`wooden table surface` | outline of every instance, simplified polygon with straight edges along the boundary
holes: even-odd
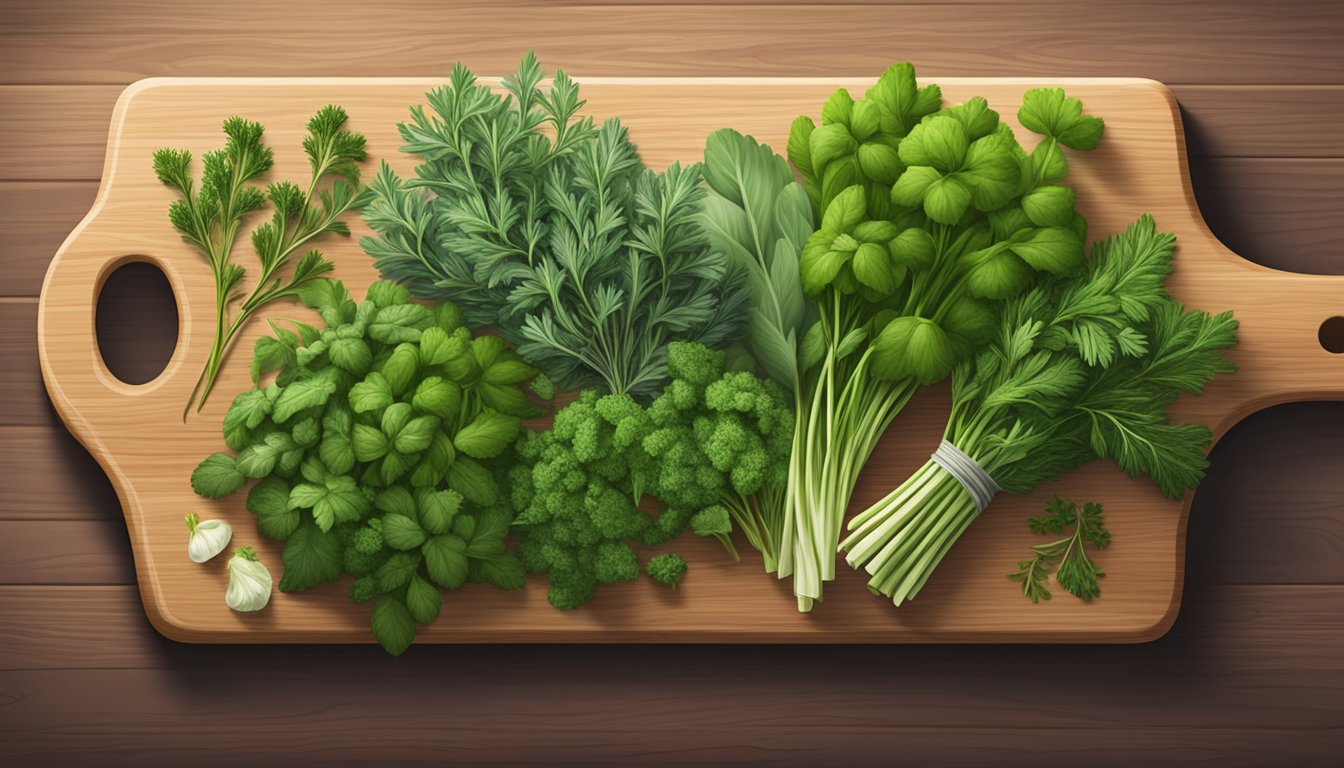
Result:
[[[36,299],[49,258],[94,199],[112,104],[125,84],[150,75],[435,76],[460,58],[482,73],[510,72],[524,46],[575,75],[872,75],[901,57],[914,61],[923,76],[1146,76],[1168,82],[1183,106],[1197,196],[1213,231],[1245,257],[1285,270],[1344,274],[1344,5],[1319,0],[1152,2],[1078,0],[897,3],[489,2],[473,7],[442,1],[197,3],[168,0],[7,0],[0,21],[0,461],[7,471],[0,488],[0,757],[13,764],[379,764],[380,760],[534,765],[540,762],[819,765],[841,762],[979,765],[1204,761],[1215,764],[1313,764],[1344,751],[1344,403],[1298,404],[1256,414],[1223,438],[1190,516],[1184,608],[1169,636],[1140,646],[423,646],[392,660],[374,646],[246,647],[176,645],[154,634],[140,608],[120,505],[103,475],[57,422],[41,386],[35,347]],[[174,314],[165,282],[150,270],[129,268],[111,280],[98,318],[108,363],[128,380],[147,380],[172,350]]]

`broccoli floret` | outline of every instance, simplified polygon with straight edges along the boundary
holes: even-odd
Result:
[[[687,564],[680,554],[668,553],[650,558],[646,566],[646,570],[650,578],[659,583],[675,589],[687,570]]]
[[[607,584],[619,581],[635,580],[639,574],[639,562],[634,550],[622,541],[606,541],[597,546],[593,565],[596,582]]]
[[[367,575],[356,579],[352,584],[349,594],[350,599],[354,602],[360,604],[367,602],[378,594],[377,580],[374,576]]]

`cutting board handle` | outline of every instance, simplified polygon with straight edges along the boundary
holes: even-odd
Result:
[[[1199,399],[1187,405],[1188,413],[1210,424],[1220,434],[1253,412],[1281,403],[1312,400],[1344,400],[1344,354],[1329,351],[1321,341],[1321,327],[1329,318],[1344,316],[1344,275],[1321,275],[1285,272],[1254,263],[1230,251],[1199,220],[1198,226],[1208,239],[1193,246],[1215,251],[1217,268],[1203,267],[1198,275],[1183,273],[1179,257],[1170,283],[1190,306],[1214,312],[1230,307],[1239,321],[1238,344],[1229,355],[1240,364],[1236,375],[1221,377],[1213,384],[1234,407],[1220,414],[1202,414]]]
[[[175,266],[155,253],[156,233],[135,228],[133,237],[107,222],[128,216],[162,225],[171,196],[166,191],[162,202],[138,203],[118,200],[120,164],[126,122],[133,99],[154,82],[144,80],[123,90],[110,120],[108,148],[98,193],[88,213],[61,245],[44,279],[38,310],[38,353],[45,386],[56,410],[76,437],[113,474],[117,469],[102,459],[108,452],[94,449],[100,442],[98,420],[101,414],[130,415],[156,393],[175,382],[189,350],[191,338],[191,308],[183,278]],[[118,379],[108,368],[98,348],[96,318],[99,295],[111,274],[130,263],[147,263],[162,271],[170,285],[177,308],[177,345],[166,366],[153,380],[143,384],[129,384]],[[125,183],[133,187],[142,180],[128,178]],[[153,177],[149,167],[143,171]]]
[[[39,305],[38,330],[39,359],[46,388],[54,406],[81,442],[97,441],[97,414],[132,410],[162,388],[173,384],[182,367],[185,335],[190,327],[190,307],[178,298],[184,294],[175,268],[155,255],[96,249],[95,243],[104,240],[84,230],[95,228],[99,207],[97,203],[83,223],[70,235],[46,276]],[[136,263],[150,264],[164,273],[171,287],[178,314],[178,343],[166,366],[152,381],[133,385],[120,380],[109,370],[98,346],[96,315],[100,294],[109,277],[121,267]]]

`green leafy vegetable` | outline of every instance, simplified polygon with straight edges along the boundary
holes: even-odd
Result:
[[[671,383],[651,405],[642,408],[630,395],[600,395],[594,390],[583,391],[575,402],[557,412],[551,430],[526,433],[517,446],[521,464],[510,471],[508,482],[517,516],[513,529],[522,563],[529,571],[548,574],[552,605],[566,611],[587,602],[598,585],[637,578],[640,565],[631,544],[656,545],[678,536],[690,525],[697,534],[716,536],[734,554],[728,535],[734,522],[762,554],[768,571],[774,568],[779,534],[760,510],[781,505],[793,419],[782,387],[747,372],[725,372],[723,353],[695,344],[677,341],[667,350]],[[645,495],[662,503],[661,511],[640,508]]]
[[[1044,138],[1029,154],[982,97],[944,108],[937,85],[919,86],[909,63],[890,67],[860,100],[839,89],[823,106],[820,125],[802,116],[792,126],[787,152],[821,220],[802,248],[798,267],[802,288],[815,305],[817,318],[800,338],[797,413],[784,531],[792,546],[781,556],[779,576],[793,575],[799,610],[808,610],[822,595],[822,583],[833,578],[841,522],[859,472],[884,431],[919,386],[941,380],[988,339],[994,328],[995,303],[1021,293],[1042,275],[1067,275],[1082,263],[1086,223],[1073,209],[1073,191],[1058,185],[1068,168],[1060,147],[1090,148],[1100,136],[1101,120],[1083,116],[1078,102],[1034,90],[1024,95],[1024,111],[1043,117],[1026,122]]]
[[[1054,577],[1065,590],[1086,602],[1100,596],[1101,591],[1098,579],[1105,574],[1088,556],[1086,549],[1089,544],[1095,549],[1104,549],[1111,544],[1111,533],[1105,528],[1101,504],[1089,502],[1080,507],[1075,503],[1063,501],[1056,495],[1047,504],[1045,517],[1029,518],[1029,529],[1036,534],[1062,534],[1066,528],[1074,528],[1065,538],[1032,547],[1033,558],[1018,563],[1018,571],[1007,577],[1023,585],[1023,594],[1035,603],[1052,598],[1047,584],[1051,568],[1057,566]]]
[[[687,570],[687,565],[682,556],[674,553],[666,553],[654,557],[649,560],[646,566],[647,573],[652,580],[667,587],[675,589]]]
[[[1092,458],[1109,457],[1132,478],[1146,473],[1167,497],[1178,498],[1202,479],[1211,432],[1202,425],[1169,423],[1165,410],[1181,393],[1198,394],[1216,375],[1236,370],[1221,351],[1235,345],[1237,324],[1229,312],[1216,315],[1186,309],[1166,293],[1162,284],[1171,267],[1176,238],[1158,232],[1151,217],[1144,216],[1120,235],[1095,244],[1084,271],[1070,278],[1049,280],[1004,304],[993,340],[975,359],[962,362],[953,377],[953,409],[944,438],[965,453],[1004,490],[1021,494]],[[851,535],[841,544],[851,565],[871,573],[870,589],[899,603],[914,596],[955,541],[979,513],[974,502],[956,479],[931,460],[896,490],[848,523]],[[1070,583],[1083,585],[1083,570],[1064,576]]]
[[[378,199],[365,210],[365,219],[378,235],[361,242],[384,277],[404,283],[418,297],[456,301],[472,324],[493,326],[528,361],[565,389],[600,385],[610,392],[650,399],[666,381],[666,348],[675,339],[725,347],[736,335],[745,301],[741,272],[707,242],[697,222],[704,204],[699,166],[672,165],[660,174],[644,167],[623,126],[613,118],[600,127],[576,115],[583,105],[576,82],[558,71],[547,93],[540,89],[544,74],[530,52],[498,96],[459,63],[444,86],[426,94],[432,112],[413,107],[411,122],[399,126],[407,151],[421,157],[416,180],[402,181],[385,164],[371,185]]]
[[[416,624],[431,623],[439,614],[441,589],[456,589],[473,580],[512,590],[522,587],[522,566],[503,541],[513,515],[508,504],[500,501],[499,478],[513,460],[509,447],[520,433],[520,419],[538,414],[522,391],[536,373],[496,336],[473,336],[451,304],[433,310],[410,303],[408,291],[390,283],[375,283],[357,306],[341,284],[323,279],[307,285],[301,295],[328,323],[325,329],[306,328],[262,338],[257,345],[258,370],[269,371],[273,360],[286,360],[272,385],[238,394],[223,420],[225,439],[238,456],[218,453],[204,459],[191,476],[194,490],[216,499],[240,490],[250,478],[261,480],[248,492],[247,505],[263,535],[284,541],[281,591],[305,590],[350,574],[356,577],[349,594],[357,602],[375,601],[371,623],[375,637],[392,654],[403,652],[413,639]]]
[[[198,412],[205,405],[233,342],[250,317],[263,306],[277,300],[295,298],[334,265],[309,247],[324,232],[349,236],[349,227],[340,219],[346,212],[364,206],[370,194],[360,189],[358,163],[366,158],[364,136],[344,129],[348,114],[338,106],[326,105],[308,121],[303,147],[312,171],[306,188],[287,181],[271,182],[264,190],[253,184],[273,166],[272,151],[263,145],[263,128],[259,123],[232,116],[222,124],[227,140],[223,149],[204,153],[201,185],[197,188],[191,174],[192,156],[188,150],[160,149],[153,156],[153,168],[160,182],[182,195],[169,206],[169,220],[185,241],[199,250],[213,274],[216,290],[216,327],[209,357],[183,413],[189,410],[199,394]],[[236,240],[250,214],[270,205],[273,216],[254,230],[250,238],[261,269],[250,293],[241,289],[246,270],[230,259]],[[293,347],[273,340],[259,348],[258,356],[265,368],[272,369],[294,362],[286,356]],[[302,255],[287,280],[279,274],[302,251]],[[237,312],[231,319],[229,306],[241,299]],[[253,366],[254,381],[260,376],[257,366]]]

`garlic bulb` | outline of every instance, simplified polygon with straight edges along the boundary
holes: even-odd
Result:
[[[225,598],[226,603],[233,611],[248,612],[260,610],[268,604],[272,588],[272,578],[266,567],[258,561],[255,551],[245,546],[238,549],[228,563],[230,579]]]
[[[185,519],[189,533],[188,556],[194,563],[204,563],[223,551],[231,541],[232,531],[228,524],[220,520],[208,520],[200,523],[198,515],[188,514]]]

